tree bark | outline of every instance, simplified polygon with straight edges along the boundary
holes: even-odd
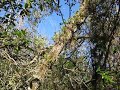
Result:
[[[47,73],[49,67],[48,67],[50,62],[54,62],[53,63],[58,59],[59,55],[63,49],[66,44],[70,41],[73,35],[73,31],[74,33],[77,29],[77,25],[75,24],[79,23],[79,24],[83,23],[87,16],[88,16],[88,12],[89,0],[84,0],[84,1],[82,4],[81,2],[80,9],[68,22],[63,28],[64,29],[62,33],[60,34],[59,41],[54,41],[56,42],[51,50],[47,55],[45,59],[43,59],[41,63],[37,68],[36,73],[34,75],[35,77],[41,79],[39,80],[43,80]]]

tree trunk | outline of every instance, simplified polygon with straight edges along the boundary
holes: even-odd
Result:
[[[75,25],[79,23],[79,24],[83,23],[85,19],[88,15],[88,12],[89,0],[84,0],[84,1],[80,6],[80,10],[74,15],[76,16],[73,16],[70,20],[63,28],[64,29],[62,33],[60,34],[59,41],[57,40],[55,44],[51,50],[47,55],[45,59],[41,60],[42,61],[41,63],[37,68],[36,72],[34,76],[37,78],[41,79],[45,79],[44,78],[46,75],[49,67],[48,66],[50,62],[54,62],[52,63],[56,62],[54,61],[58,59],[59,55],[63,49],[66,44],[70,41],[72,37],[74,32],[77,30],[77,25]]]

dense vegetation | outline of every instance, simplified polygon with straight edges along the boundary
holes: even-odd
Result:
[[[63,14],[61,10],[61,6],[60,0],[1,0],[0,3],[0,90],[120,90],[120,0],[80,0],[80,2],[73,0],[63,0],[69,8],[69,18],[67,21],[63,18]],[[53,36],[54,44],[48,45],[47,41],[45,37],[36,35],[35,33],[37,24],[45,17],[53,13],[55,13],[62,17],[63,23],[62,21],[63,26],[60,32],[57,33]],[[76,3],[80,3],[80,9],[71,17],[71,12],[72,8]],[[27,23],[27,26],[24,25]]]

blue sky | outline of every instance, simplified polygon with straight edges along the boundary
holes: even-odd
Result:
[[[43,35],[43,36],[47,37],[47,39],[51,41],[53,36],[55,32],[59,31],[61,27],[60,24],[62,21],[61,17],[57,15],[55,14],[57,13],[54,13],[44,18],[41,22],[42,23],[39,23],[37,30],[39,34]],[[67,20],[69,17],[69,10],[68,6],[63,3],[65,3],[64,0],[61,0],[61,6],[62,4],[61,10],[63,14],[65,20]],[[71,14],[74,15],[74,14],[79,8],[79,3],[77,4],[73,7],[72,6],[72,10]]]

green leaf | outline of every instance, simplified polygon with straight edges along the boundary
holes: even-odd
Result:
[[[0,0],[3,2],[1,3],[5,2],[5,0]]]
[[[13,34],[18,36],[20,38],[24,37],[26,34],[25,30],[17,30],[13,32]]]
[[[71,68],[71,70],[74,66],[74,65],[71,61],[67,61],[65,65],[66,68]]]
[[[28,8],[32,7],[31,6],[31,0],[27,0]]]
[[[24,5],[25,9],[28,8],[28,3],[25,3],[25,7]]]

